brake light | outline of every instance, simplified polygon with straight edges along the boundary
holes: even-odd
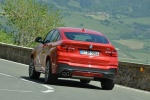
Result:
[[[61,46],[57,46],[58,50],[63,51],[67,51],[67,46],[63,45],[59,45]]]
[[[71,52],[75,50],[75,48],[73,47],[68,47],[64,45],[59,45],[61,46],[57,46],[58,50],[62,51]]]
[[[111,53],[111,56],[116,57],[118,56],[117,50],[113,50]]]
[[[82,32],[85,32],[85,29],[83,27]]]
[[[68,52],[71,52],[75,50],[75,48],[73,47],[68,47]]]
[[[111,51],[105,51],[105,54],[113,57],[117,57],[118,55],[117,50],[113,50]]]

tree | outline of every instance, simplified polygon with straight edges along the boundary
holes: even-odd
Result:
[[[10,44],[12,43],[12,38],[11,34],[5,32],[4,30],[0,29],[0,42],[2,42]]]
[[[8,44],[12,43],[11,36],[12,35],[7,33],[2,29],[1,28],[1,20],[0,22],[0,42],[10,43]]]
[[[5,13],[3,14],[8,23],[9,26],[14,29],[14,39],[16,44],[24,46],[31,46],[36,36],[40,35],[41,36],[45,36],[49,30],[50,31],[52,28],[60,26],[64,26],[65,25],[61,22],[62,20],[62,18],[61,11],[57,9],[53,9],[55,8],[51,5],[49,8],[47,5],[43,5],[39,3],[35,0],[6,0],[6,2],[3,6]]]

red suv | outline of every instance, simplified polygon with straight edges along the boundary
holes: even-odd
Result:
[[[87,29],[76,28],[66,27],[60,27],[52,30],[48,33],[44,40],[43,41],[41,37],[36,37],[35,41],[41,43],[36,47],[34,48],[32,53],[31,56],[31,60],[29,66],[29,77],[33,79],[37,79],[39,78],[41,73],[45,74],[45,81],[46,83],[50,83],[57,82],[56,80],[59,78],[73,78],[80,79],[80,82],[84,83],[88,83],[92,80],[96,81],[100,81],[102,89],[106,89],[109,90],[113,89],[114,85],[114,79],[117,73],[118,67],[118,57],[117,52],[115,48],[105,36],[99,32]]]

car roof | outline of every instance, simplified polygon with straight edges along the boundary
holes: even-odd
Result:
[[[85,33],[83,32],[90,34],[92,34],[103,35],[103,34],[97,31],[92,30],[88,29],[81,28],[69,27],[57,27],[56,29],[60,30],[62,32],[78,32]]]

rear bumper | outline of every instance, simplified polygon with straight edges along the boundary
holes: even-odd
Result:
[[[62,76],[62,72],[69,72],[69,76],[66,77],[70,77],[70,78],[74,76],[72,75],[79,76],[84,76],[84,73],[89,73],[90,75],[90,72],[92,76],[93,74],[94,80],[104,79],[103,78],[114,80],[115,77],[117,72],[117,68],[111,68],[107,70],[94,68],[85,68],[77,66],[69,66],[68,64],[60,63],[59,63],[57,68],[57,72],[56,73],[61,76]],[[94,77],[94,75],[97,76],[99,77]],[[83,74],[80,73],[84,72],[83,73]]]

